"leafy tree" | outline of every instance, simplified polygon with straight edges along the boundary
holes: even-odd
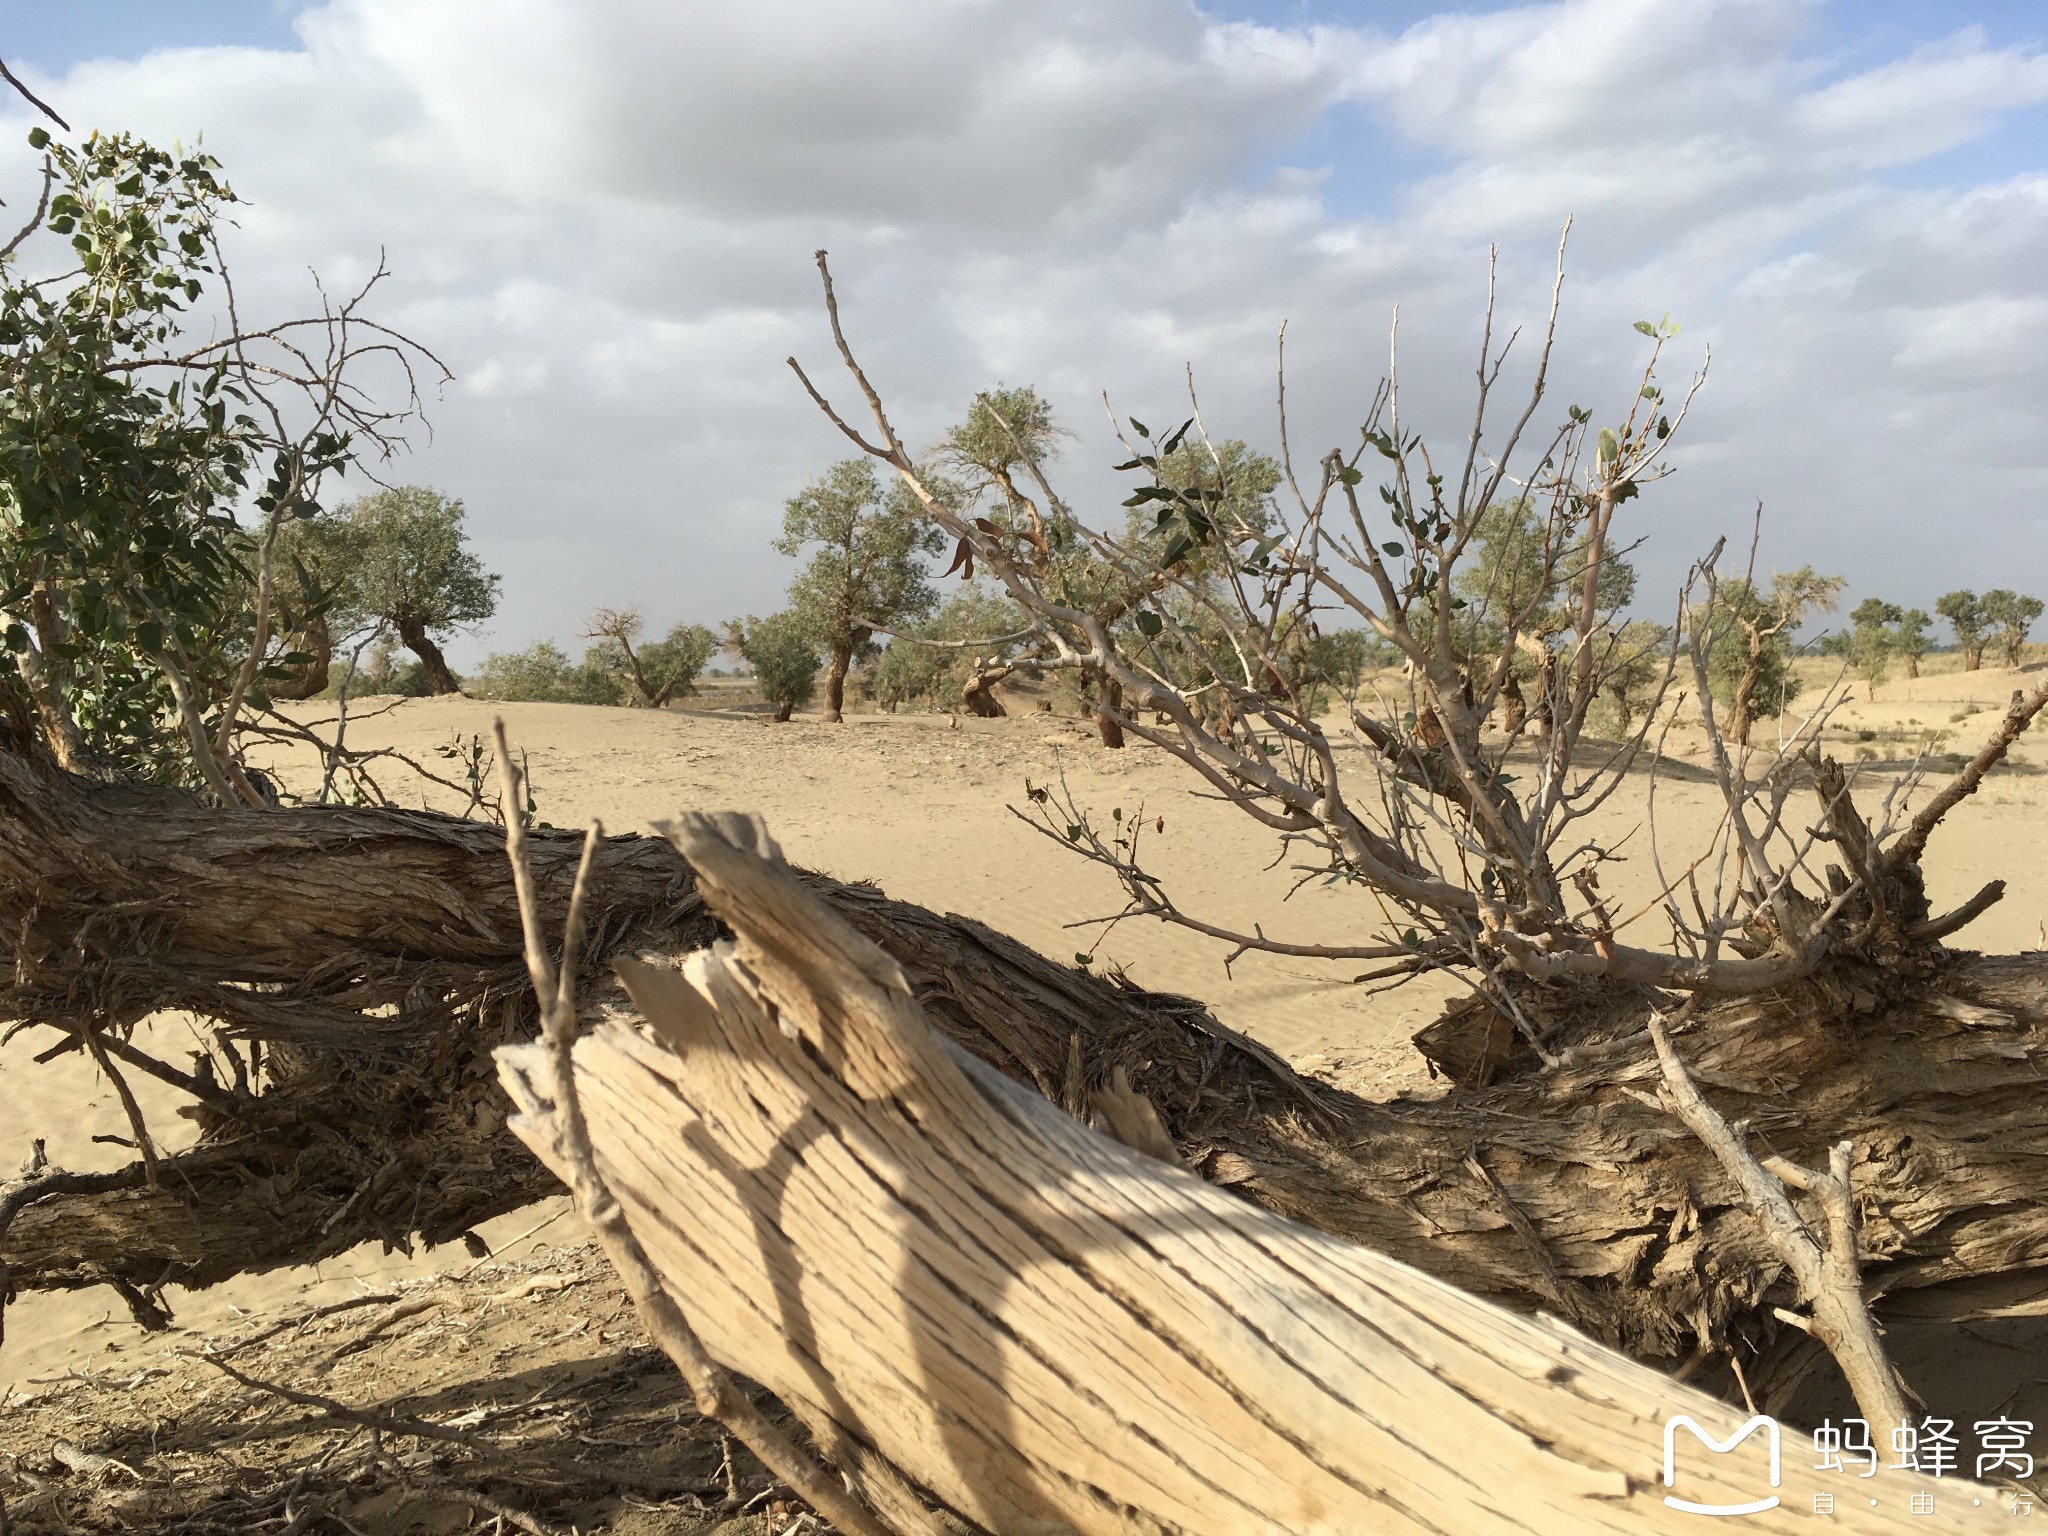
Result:
[[[420,659],[434,693],[453,693],[459,687],[436,641],[450,630],[480,623],[496,613],[499,578],[485,569],[466,541],[463,502],[426,487],[404,486],[384,489],[352,502],[309,529],[308,539],[323,570],[338,572],[337,608],[351,617],[385,625]]]
[[[637,610],[598,609],[584,631],[586,637],[608,643],[608,654],[632,686],[627,701],[658,709],[674,698],[695,695],[697,678],[712,655],[720,649],[720,639],[709,629],[700,625],[675,624],[662,640],[635,647],[645,623]]]
[[[46,231],[64,238],[73,269],[56,277],[21,278],[12,244],[0,265],[0,606],[14,678],[0,685],[17,728],[28,724],[62,766],[82,773],[104,767],[181,780],[196,772],[190,726],[232,686],[227,652],[252,629],[243,607],[249,545],[232,512],[266,443],[257,423],[242,408],[223,357],[186,367],[150,367],[178,341],[183,314],[214,270],[207,257],[218,212],[234,198],[207,155],[172,156],[126,136],[92,137],[80,148],[58,144],[38,128],[29,137],[51,166]],[[266,485],[267,511],[300,511],[303,476],[282,496]]]
[[[224,286],[216,233],[232,196],[210,156],[162,151],[127,135],[91,135],[74,147],[35,129],[28,141],[45,155],[44,199],[0,253],[0,630],[0,710],[18,747],[37,746],[72,771],[140,776],[207,788],[219,802],[266,803],[239,760],[250,712],[267,708],[271,687],[309,693],[319,657],[293,648],[322,619],[332,594],[308,588],[287,614],[279,561],[286,529],[317,512],[323,477],[344,470],[364,440],[388,451],[411,406],[388,409],[358,383],[353,368],[367,350],[398,358],[406,371],[434,360],[397,332],[365,321],[358,308],[378,278],[315,318],[191,337],[185,315],[207,289]]]
[[[776,706],[776,721],[788,722],[795,708],[811,700],[822,664],[814,629],[804,617],[790,609],[762,619],[752,617],[727,624],[727,644],[752,666],[758,688],[765,701]]]
[[[1653,703],[1666,677],[1671,636],[1666,627],[1647,620],[1632,620],[1613,636],[1611,645],[1596,667],[1601,696],[1617,736],[1626,738],[1640,714]]]
[[[1710,598],[1693,614],[1693,622],[1706,640],[1709,683],[1713,695],[1728,711],[1726,730],[1733,743],[1746,747],[1754,719],[1777,717],[1799,692],[1800,680],[1790,666],[1790,635],[1810,614],[1833,609],[1844,579],[1819,573],[1809,566],[1774,576],[1768,591],[1759,591],[1746,579],[1718,581]]]
[[[507,701],[556,702],[613,705],[626,703],[626,680],[608,647],[591,647],[580,664],[574,662],[551,641],[543,640],[521,652],[491,654],[470,681],[469,692],[477,698]]]
[[[1522,684],[1533,683],[1538,695],[1536,716],[1547,724],[1556,690],[1557,641],[1575,626],[1588,559],[1586,533],[1571,534],[1526,500],[1486,506],[1474,524],[1467,562],[1454,574],[1455,637],[1462,646],[1475,691],[1482,689],[1504,651],[1509,653],[1509,671],[1503,686],[1509,732],[1519,730],[1527,709]],[[1605,552],[1595,582],[1596,613],[1610,620],[1632,601],[1637,579],[1633,566],[1620,556]],[[1596,693],[1599,689],[1598,656],[1622,654],[1604,645],[1596,651]]]
[[[1049,403],[1031,387],[998,387],[976,398],[964,420],[949,431],[931,453],[932,463],[958,486],[962,507],[982,501],[993,492],[1000,512],[1022,516],[1040,539],[1045,537],[1045,524],[1034,499],[1024,488],[1030,462],[1042,464],[1056,453],[1061,439],[1072,435],[1055,422]]]
[[[788,556],[818,546],[790,588],[791,612],[826,655],[824,714],[829,722],[842,720],[845,678],[855,655],[872,640],[875,625],[892,626],[928,615],[938,601],[920,554],[938,554],[944,541],[925,519],[921,507],[899,481],[883,492],[871,462],[864,458],[842,461],[786,504],[783,533],[774,546]]]
[[[1824,641],[1821,649],[1844,658],[1869,684],[1873,695],[1888,674],[1890,659],[1897,648],[1896,624],[1903,618],[1903,610],[1897,605],[1874,598],[1862,600],[1850,614],[1851,628]]]
[[[1977,594],[1968,589],[1959,589],[1943,595],[1936,603],[1936,613],[1950,623],[1958,646],[1963,655],[1965,671],[1978,671],[1988,637],[1990,621]]]
[[[2018,668],[2032,624],[2042,617],[2045,607],[2040,599],[2019,594],[2009,589],[1993,589],[1984,594],[1981,607],[1987,626],[1995,626],[1995,637],[2001,648],[2008,668]]]
[[[1914,608],[1904,610],[1899,615],[1892,636],[1893,649],[1905,660],[1908,678],[1917,678],[1920,674],[1920,663],[1931,643],[1929,628],[1931,617],[1924,611]]]

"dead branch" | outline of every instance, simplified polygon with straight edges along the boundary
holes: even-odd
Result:
[[[1975,792],[1987,773],[2004,759],[2014,741],[2048,704],[2048,682],[2028,694],[2016,689],[1999,727],[1971,761],[1933,797],[1886,852],[1886,863],[1894,870],[1918,861],[1935,827],[1960,802]]]
[[[1829,1173],[1821,1174],[1776,1157],[1760,1162],[1745,1144],[1741,1125],[1731,1126],[1704,1098],[1674,1047],[1663,1021],[1653,1013],[1645,1025],[1662,1070],[1665,1090],[1674,1112],[1711,1152],[1742,1193],[1775,1254],[1795,1275],[1801,1300],[1813,1310],[1810,1331],[1836,1358],[1864,1417],[1874,1426],[1912,1423],[1896,1372],[1883,1351],[1876,1324],[1863,1298],[1857,1235],[1858,1223],[1850,1180],[1853,1144],[1845,1139],[1830,1148]],[[1784,1191],[1788,1184],[1815,1195],[1828,1228],[1824,1239],[1799,1214]]]

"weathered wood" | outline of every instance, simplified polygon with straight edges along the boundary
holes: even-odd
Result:
[[[83,783],[0,753],[0,931],[9,947],[0,1015],[54,1029],[119,1029],[156,1009],[187,1007],[265,1045],[259,1093],[215,1083],[195,1110],[201,1142],[150,1189],[136,1167],[126,1188],[53,1198],[25,1209],[0,1240],[15,1286],[206,1284],[237,1272],[316,1260],[364,1241],[444,1241],[553,1187],[505,1129],[489,1050],[535,1028],[500,828],[426,813],[353,809],[211,810],[175,795]],[[1806,1337],[1771,1320],[1793,1291],[1718,1167],[1666,1113],[1635,1098],[1660,1081],[1636,995],[1556,994],[1558,1069],[1509,1058],[1487,1087],[1378,1105],[1307,1080],[1188,1000],[1152,994],[1060,965],[973,921],[893,901],[875,889],[806,877],[831,906],[902,966],[931,1022],[961,1046],[1054,1101],[1082,1104],[1121,1067],[1156,1107],[1187,1164],[1217,1186],[1515,1308],[1553,1310],[1638,1357],[1669,1362],[1739,1349],[1751,1386],[1776,1405],[1814,1354]],[[1813,1164],[1843,1137],[1855,1141],[1867,1281],[1878,1294],[1913,1293],[1918,1314],[1982,1306],[1967,1282],[2048,1268],[2048,1101],[2037,1085],[2048,1047],[2048,960],[1956,956],[1913,978],[1840,967],[1799,988],[1707,1008],[1676,1042],[1722,1114],[1750,1121],[1759,1150]],[[618,838],[601,849],[590,957],[678,955],[715,933],[685,861],[660,838]],[[578,852],[575,834],[537,832],[532,845],[545,922],[558,925]],[[1078,1039],[1081,1083],[1069,1094],[1069,1051]],[[625,1002],[586,984],[593,1009]]]
[[[602,1174],[677,1303],[717,1356],[775,1391],[849,1471],[877,1454],[951,1512],[998,1533],[1573,1533],[1696,1532],[1699,1516],[1667,1506],[1661,1479],[1667,1418],[1685,1414],[1724,1438],[1743,1416],[1552,1321],[1509,1314],[1391,1259],[1286,1220],[1098,1134],[932,1032],[903,969],[781,869],[695,817],[680,834],[706,900],[737,937],[675,964],[620,963],[643,1024],[617,1019],[578,1043],[575,1077]],[[1713,1459],[1692,1443],[1673,1494],[1716,1505],[1779,1497],[1747,1530],[1806,1530],[1815,1492],[1846,1485],[1794,1445],[1772,1490],[1760,1455]],[[551,1156],[538,1046],[498,1052],[518,1131]],[[1896,1531],[1910,1484],[1887,1471],[1844,1498],[1836,1530]],[[1993,1490],[1949,1482],[1926,1530],[1975,1529],[1964,1509]]]

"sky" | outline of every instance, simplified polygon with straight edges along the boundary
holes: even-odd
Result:
[[[1403,418],[1453,454],[1469,431],[1490,247],[1498,247],[1497,331],[1524,326],[1500,390],[1525,389],[1566,217],[1572,221],[1558,342],[1540,422],[1580,403],[1605,422],[1626,414],[1647,347],[1631,323],[1668,314],[1684,328],[1665,356],[1668,388],[1713,357],[1666,479],[1625,508],[1647,614],[1669,613],[1686,566],[1724,534],[1743,548],[1760,505],[1762,570],[1817,565],[1866,595],[1926,608],[1951,587],[2048,587],[2048,7],[1893,0],[1576,0],[1530,6],[1156,0],[751,0],[746,6],[670,0],[0,0],[0,57],[74,126],[206,144],[245,203],[227,244],[244,316],[286,317],[388,265],[373,311],[444,357],[455,378],[428,404],[432,432],[378,475],[460,496],[484,562],[504,578],[499,616],[449,648],[457,667],[549,637],[572,649],[591,609],[638,605],[655,628],[773,611],[795,567],[771,549],[784,501],[849,451],[784,365],[792,353],[843,399],[811,253],[829,246],[845,321],[906,442],[928,446],[991,384],[1037,385],[1072,432],[1052,477],[1085,521],[1121,523],[1105,397],[1119,415],[1178,422],[1194,382],[1209,431],[1276,451],[1275,335],[1286,322],[1290,444],[1300,464],[1356,441],[1398,314]],[[32,201],[29,109],[10,100],[0,118],[0,197]]]

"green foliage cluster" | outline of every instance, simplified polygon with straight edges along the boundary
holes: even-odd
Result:
[[[825,711],[830,720],[841,718],[845,679],[857,655],[871,642],[875,626],[897,626],[931,614],[938,600],[921,557],[941,551],[943,539],[926,518],[921,504],[899,479],[883,490],[871,459],[841,461],[786,503],[783,530],[773,547],[788,556],[813,551],[789,588],[789,614],[826,658]]]
[[[500,578],[486,570],[467,541],[464,503],[426,486],[388,487],[289,527],[280,545],[296,576],[295,597],[304,612],[320,614],[329,632],[388,631],[417,656],[432,692],[454,692],[458,683],[436,643],[451,630],[481,623],[496,612]]]
[[[1711,599],[1696,608],[1689,619],[1707,639],[1708,680],[1715,700],[1728,712],[1728,733],[1737,744],[1746,744],[1753,720],[1778,717],[1801,690],[1801,680],[1791,665],[1791,634],[1813,613],[1833,610],[1844,582],[1841,577],[1819,574],[1810,565],[1774,575],[1768,588],[1760,589],[1747,579],[1721,580]]]
[[[2008,668],[2019,667],[2032,626],[2042,618],[2045,604],[2038,598],[2001,588],[1987,591],[1980,598],[1973,590],[1961,589],[1944,594],[1936,603],[1936,613],[1949,622],[1967,670],[1978,670],[1987,647],[1996,642]]]
[[[809,703],[814,694],[823,661],[812,624],[803,616],[789,609],[763,618],[750,617],[729,623],[727,644],[750,664],[763,699],[776,707],[776,719],[787,722],[794,709]]]
[[[588,646],[577,662],[551,640],[542,640],[520,652],[490,654],[464,688],[473,697],[500,701],[559,702],[616,706],[630,705],[660,707],[672,699],[696,694],[696,679],[720,646],[719,638],[705,626],[677,623],[662,640],[636,646],[631,643],[640,626],[637,615],[604,612],[598,617],[607,622],[590,633],[599,642]]]
[[[191,783],[196,775],[169,672],[174,667],[202,711],[229,691],[236,654],[254,633],[247,603],[250,543],[233,514],[268,444],[223,353],[195,366],[150,366],[178,346],[185,315],[211,275],[214,224],[233,197],[209,155],[165,153],[127,135],[91,136],[78,148],[55,142],[38,127],[29,142],[48,156],[51,194],[45,231],[63,242],[70,270],[23,274],[18,253],[0,261],[0,609],[15,676],[33,706],[45,741],[67,766]],[[347,442],[326,436],[311,447],[318,464],[279,453],[256,504],[265,513],[312,511],[302,489],[317,471],[340,464]]]
[[[626,703],[627,682],[608,647],[590,646],[580,663],[574,661],[553,642],[545,639],[520,652],[491,654],[467,683],[466,691],[472,696],[487,700],[618,705]]]
[[[1595,665],[1599,697],[1589,713],[1598,729],[1614,738],[1626,738],[1646,709],[1655,702],[1670,665],[1671,631],[1664,626],[1648,620],[1631,620],[1612,635]]]

